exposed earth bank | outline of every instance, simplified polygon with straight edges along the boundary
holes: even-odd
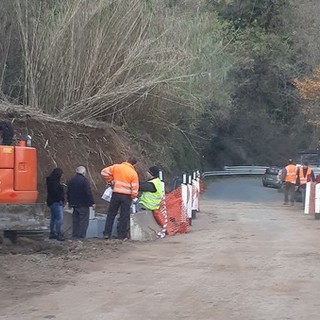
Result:
[[[100,123],[96,122],[83,124],[72,122],[66,122],[52,118],[37,111],[19,106],[5,105],[0,105],[0,120],[8,120],[13,121],[16,141],[21,137],[30,134],[32,137],[32,145],[37,149],[38,157],[38,185],[39,195],[38,202],[45,202],[46,197],[45,180],[54,167],[61,167],[64,172],[64,180],[66,181],[72,177],[75,173],[75,168],[80,165],[86,166],[93,193],[98,206],[103,207],[105,204],[101,197],[104,190],[105,186],[100,176],[101,169],[108,165],[119,162],[125,161],[129,156],[133,155],[138,159],[137,168],[139,175],[143,180],[146,169],[155,163],[149,158],[148,152],[131,137],[119,128],[113,127],[104,123]]]

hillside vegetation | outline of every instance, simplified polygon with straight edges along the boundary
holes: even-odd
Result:
[[[311,73],[318,64],[316,29],[311,17],[302,27],[301,20],[312,15],[317,22],[318,5],[309,1],[306,7],[299,2],[280,0],[204,0],[200,1],[176,0],[2,0],[3,9],[0,13],[0,98],[6,102],[28,106],[53,119],[81,124],[103,122],[126,133],[134,143],[139,144],[145,157],[172,171],[178,169],[217,167],[227,164],[282,164],[298,150],[316,146],[318,138],[314,123],[308,119],[295,81]]]

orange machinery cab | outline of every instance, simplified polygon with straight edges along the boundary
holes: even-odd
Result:
[[[35,148],[23,146],[4,146],[0,145],[0,203],[19,204],[24,204],[35,203],[38,197],[37,184],[37,153]]]

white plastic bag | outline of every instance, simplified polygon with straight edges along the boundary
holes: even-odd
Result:
[[[103,194],[101,198],[106,201],[109,202],[111,201],[112,193],[112,187],[108,186],[110,187],[107,187]]]

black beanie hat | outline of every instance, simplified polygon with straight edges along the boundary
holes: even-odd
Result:
[[[148,171],[153,177],[159,177],[159,168],[157,166],[153,166],[149,168]]]

